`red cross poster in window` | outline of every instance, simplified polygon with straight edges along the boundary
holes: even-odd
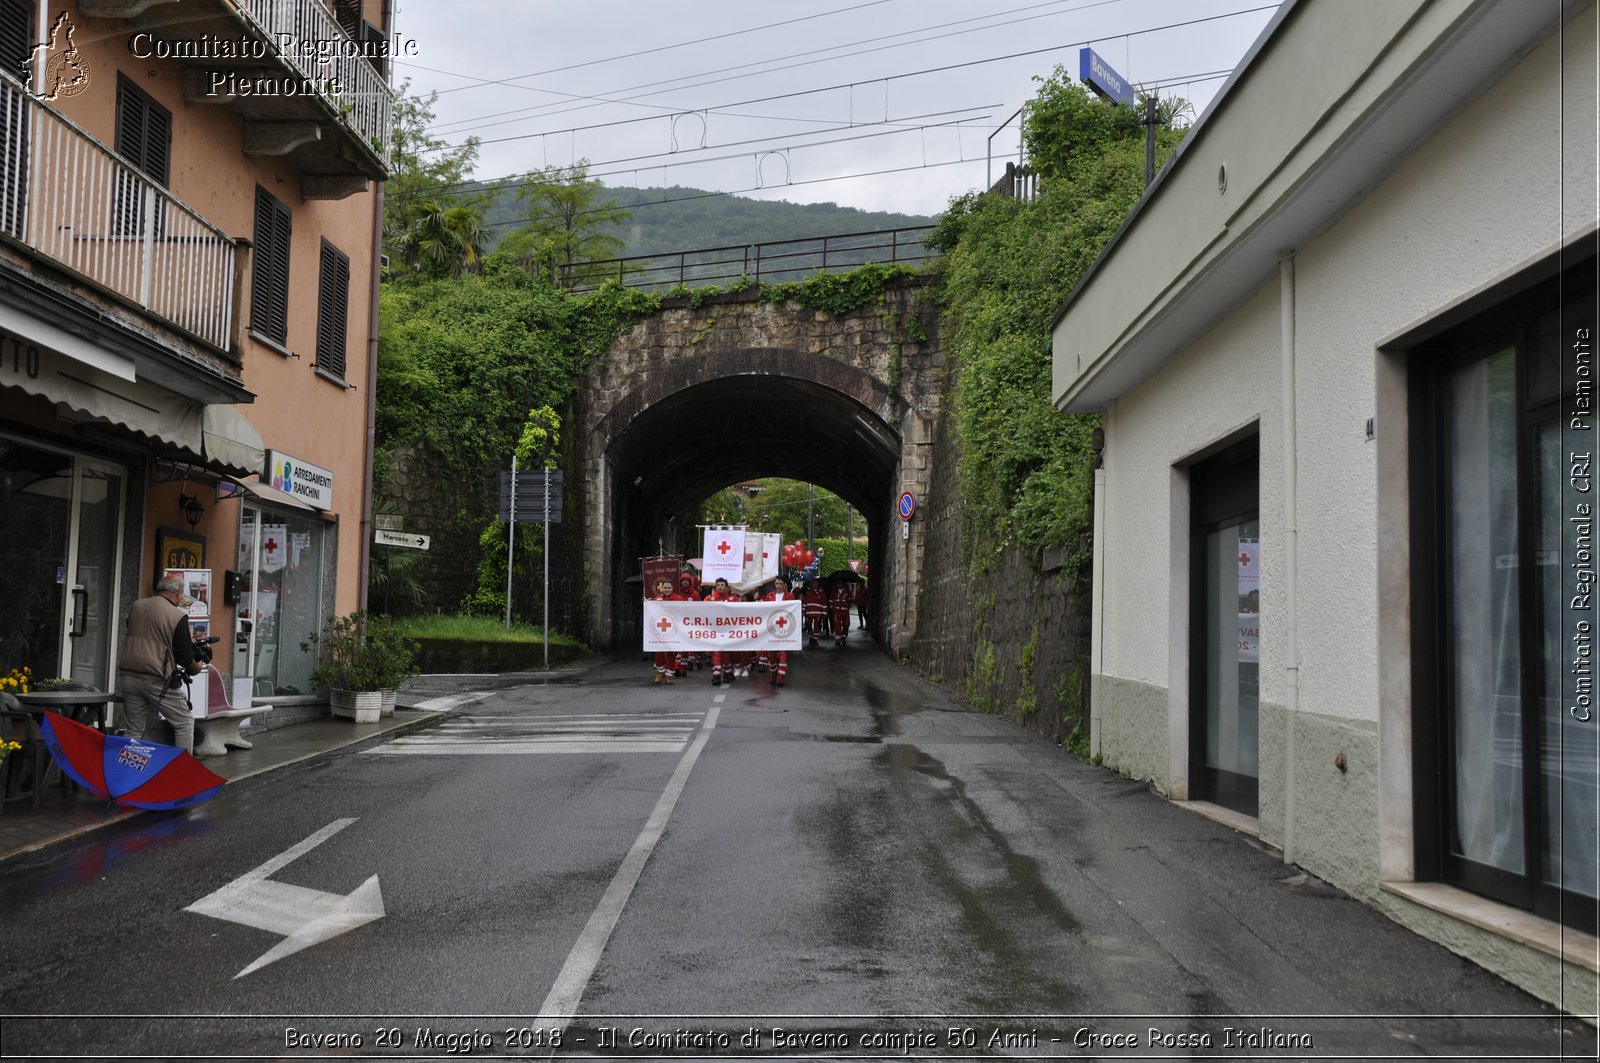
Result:
[[[290,540],[287,526],[282,524],[263,524],[261,531],[260,554],[260,570],[264,573],[275,573],[285,568],[289,552]]]
[[[704,539],[702,581],[710,584],[720,577],[738,583],[742,577],[745,549],[743,528],[709,526],[705,530]]]

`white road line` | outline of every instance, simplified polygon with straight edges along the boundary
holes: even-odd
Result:
[[[432,711],[446,711],[461,705],[473,703],[488,697],[490,692],[484,691],[446,695],[425,700],[416,704],[416,708]]]
[[[477,743],[448,746],[399,746],[393,745],[365,751],[370,755],[429,755],[433,756],[492,755],[586,754],[592,753],[625,754],[675,753],[684,750],[685,740],[656,742],[619,740],[530,743],[513,744],[501,741],[485,740]]]
[[[699,733],[683,757],[641,832],[619,868],[572,949],[538,1013],[542,1020],[563,1023],[573,1017],[607,943],[638,880],[664,829],[690,774],[716,723],[721,708],[714,705],[707,713]]]

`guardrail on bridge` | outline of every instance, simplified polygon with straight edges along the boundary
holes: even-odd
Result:
[[[925,244],[925,239],[935,226],[927,225],[799,239],[700,249],[577,263],[560,269],[563,286],[575,291],[591,290],[614,278],[628,287],[661,288],[728,284],[744,277],[755,283],[777,283],[803,279],[819,272],[844,271],[871,263],[919,264],[936,256]]]

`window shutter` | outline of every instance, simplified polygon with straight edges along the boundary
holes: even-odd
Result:
[[[37,5],[29,0],[0,0],[0,68],[19,81],[26,81],[28,72],[23,68],[33,56],[34,35],[32,29],[32,18]]]
[[[166,188],[170,182],[171,114],[124,76],[119,75],[116,101],[115,150],[126,162],[139,169],[159,186]],[[113,232],[119,235],[142,236],[144,228],[143,208],[145,193],[142,181],[134,175],[118,169],[113,221]],[[158,199],[155,232],[158,237],[163,233],[165,201]]]
[[[279,344],[286,344],[292,215],[288,208],[269,193],[258,186],[255,217],[255,236],[253,260],[251,328]]]
[[[321,245],[321,265],[319,291],[316,364],[318,369],[341,380],[345,378],[349,291],[349,258],[324,239]]]
[[[22,236],[28,188],[28,136],[29,106],[26,94],[6,81],[0,81],[0,156],[0,227],[14,236]],[[28,0],[0,0],[0,71],[21,83],[28,77],[24,65],[32,55],[32,18],[36,5]]]

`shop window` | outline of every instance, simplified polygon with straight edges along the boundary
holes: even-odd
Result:
[[[169,182],[172,120],[170,113],[124,76],[118,75],[117,110],[114,151],[138,171],[117,167],[116,192],[113,207],[113,234],[120,236],[144,236],[146,229],[146,210],[153,210],[154,234],[159,238],[164,227],[165,200],[159,195],[149,196],[150,184],[166,188]]]
[[[1435,878],[1587,931],[1597,928],[1597,768],[1600,764],[1600,720],[1592,708],[1596,598],[1593,591],[1593,516],[1600,507],[1600,483],[1593,466],[1596,419],[1573,414],[1595,408],[1595,264],[1592,258],[1417,349],[1412,355],[1414,644],[1415,717],[1419,878]]]
[[[348,257],[325,239],[321,243],[316,359],[315,367],[320,371],[343,381],[346,369],[346,356],[350,266]]]
[[[287,330],[292,214],[286,205],[258,186],[255,213],[255,238],[253,255],[251,329],[279,345],[287,344]]]

